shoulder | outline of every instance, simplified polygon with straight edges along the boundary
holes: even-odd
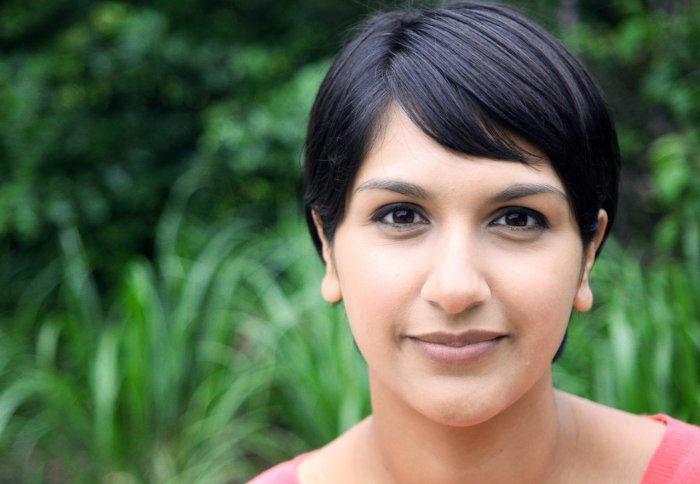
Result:
[[[291,460],[283,462],[271,468],[249,481],[249,484],[298,484],[299,482],[297,475],[299,466],[307,457],[311,456],[314,452],[309,452],[300,455]]]
[[[352,457],[356,452],[358,442],[363,431],[366,427],[368,419],[365,419],[354,426],[320,449],[300,455],[293,459],[277,465],[251,480],[248,484],[283,484],[322,483],[330,481],[328,476],[333,476],[333,482],[358,482],[352,477],[356,471]]]
[[[634,476],[634,481],[644,484],[691,483],[700,483],[700,427],[682,422],[665,415],[647,416],[635,415],[569,395],[565,395],[574,408],[579,431],[588,445],[578,448],[578,456],[585,456],[586,469],[593,469],[599,473],[597,479],[590,479],[585,482],[626,482],[631,480],[629,476]]]
[[[570,475],[577,477],[571,482],[640,482],[651,458],[662,441],[666,428],[662,422],[646,417],[635,415],[567,394],[560,394],[570,409],[567,421],[572,424],[568,429],[568,434],[571,438],[570,455],[574,456],[570,464]]]
[[[651,459],[644,475],[642,484],[700,482],[700,427],[682,422],[665,415],[658,415],[650,418],[666,424],[666,431],[662,440]]]
[[[332,482],[338,483],[345,482],[363,482],[357,473],[362,471],[362,465],[358,463],[358,456],[362,454],[365,449],[365,434],[370,416],[352,427],[313,454],[300,465],[298,471],[299,481],[306,484],[324,483],[329,482],[329,476],[333,476]]]

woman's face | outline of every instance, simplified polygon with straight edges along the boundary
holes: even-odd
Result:
[[[386,396],[438,422],[461,426],[478,424],[502,412],[542,382],[548,382],[552,358],[561,342],[573,307],[585,312],[593,303],[588,278],[598,240],[584,250],[562,183],[546,160],[533,165],[471,157],[448,151],[423,134],[398,108],[389,115],[385,130],[363,163],[349,192],[345,213],[331,244],[324,240],[325,275],[321,290],[328,301],[343,301],[354,338],[367,363],[373,393]],[[603,234],[607,217],[601,210],[600,220]]]

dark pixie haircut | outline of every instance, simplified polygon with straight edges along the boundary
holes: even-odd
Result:
[[[533,164],[533,154],[515,140],[523,139],[544,153],[564,185],[585,246],[597,233],[599,208],[605,209],[608,215],[607,235],[616,213],[619,170],[619,153],[615,129],[600,91],[580,62],[558,40],[509,7],[479,2],[460,2],[430,10],[383,13],[367,20],[340,53],[322,83],[310,115],[305,150],[305,214],[314,243],[320,252],[320,239],[310,213],[318,212],[326,239],[332,242],[336,228],[343,218],[347,196],[361,163],[381,130],[382,119],[392,106],[399,106],[424,133],[448,150],[473,156]]]

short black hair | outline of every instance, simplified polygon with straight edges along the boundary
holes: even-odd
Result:
[[[620,158],[616,133],[601,92],[581,62],[554,37],[510,7],[481,2],[460,2],[432,9],[397,11],[379,14],[364,22],[339,54],[322,83],[310,114],[305,149],[305,213],[311,234],[319,253],[322,245],[312,218],[312,211],[318,212],[326,239],[332,241],[336,228],[343,218],[348,191],[381,126],[382,119],[392,105],[398,105],[423,132],[445,148],[467,155],[530,163],[533,155],[516,139],[522,139],[545,154],[564,185],[585,247],[597,233],[599,208],[608,214],[607,236],[616,213]]]

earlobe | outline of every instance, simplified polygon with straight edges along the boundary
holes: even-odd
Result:
[[[584,275],[575,297],[573,306],[577,311],[581,312],[585,312],[589,311],[592,307],[593,301],[593,296],[588,279],[588,275]]]
[[[333,257],[332,248],[323,231],[323,226],[320,217],[316,211],[312,211],[313,220],[318,234],[322,244],[322,255],[325,265],[325,273],[321,285],[321,293],[323,298],[330,303],[336,303],[342,300],[342,295]]]
[[[593,240],[589,243],[584,255],[585,259],[580,282],[572,307],[581,312],[585,312],[590,310],[593,304],[593,294],[590,285],[590,274],[596,257],[596,253],[602,242],[608,222],[608,217],[606,211],[601,209],[598,214],[598,230]]]

